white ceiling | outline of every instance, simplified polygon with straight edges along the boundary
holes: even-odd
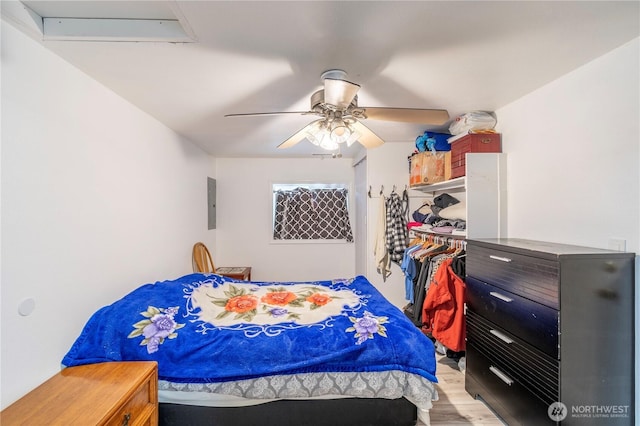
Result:
[[[305,156],[323,151],[306,141],[284,151],[275,147],[316,117],[299,115],[224,118],[229,113],[309,110],[309,96],[321,87],[320,74],[327,69],[338,68],[347,71],[349,80],[363,85],[358,95],[360,106],[373,106],[447,109],[452,117],[473,110],[493,111],[640,35],[639,1],[560,2],[488,1],[330,1],[281,2],[265,1],[170,1],[26,1],[22,2],[42,17],[177,19],[197,41],[193,43],[41,41],[43,45],[215,156],[226,157],[263,156]],[[429,126],[368,120],[364,123],[387,142],[412,141]],[[3,17],[7,18],[9,1],[2,0]],[[40,41],[41,34],[21,28]]]

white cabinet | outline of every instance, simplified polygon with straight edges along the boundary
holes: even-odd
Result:
[[[506,153],[466,153],[466,176],[457,178],[447,181],[429,185],[412,186],[411,189],[431,194],[435,196],[446,192],[457,198],[455,194],[461,194],[461,199],[466,199],[466,206],[467,228],[466,238],[494,238],[505,237],[507,224],[506,211],[507,204],[506,179]]]

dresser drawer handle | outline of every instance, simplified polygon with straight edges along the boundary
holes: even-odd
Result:
[[[131,417],[131,415],[132,414],[128,413],[124,415],[123,418],[122,426],[127,426],[129,425],[129,421]]]
[[[512,261],[512,259],[506,257],[502,257],[493,255],[489,255],[490,259],[496,260],[504,262],[508,262],[507,263]]]
[[[504,334],[496,330],[492,329],[489,329],[490,333],[497,337],[501,340],[508,344],[514,343],[513,342],[513,340]]]
[[[508,303],[513,301],[513,299],[503,295],[497,292],[490,292],[489,294],[494,297]]]
[[[505,374],[495,367],[490,365],[489,369],[492,373],[502,380],[505,383],[510,386],[515,382]]]

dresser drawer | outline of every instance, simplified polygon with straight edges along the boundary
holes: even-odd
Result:
[[[158,426],[157,395],[157,366],[156,362],[133,361],[131,362],[108,362],[83,365],[65,368],[54,376],[1,412],[1,422],[3,426],[20,425],[47,425],[144,426]]]
[[[504,329],[527,342],[532,346],[557,359],[559,353],[558,348],[558,319],[559,311],[514,294],[471,277],[467,275],[466,284],[467,289],[466,296],[466,302],[468,307]]]
[[[150,424],[149,419],[155,408],[155,404],[152,395],[153,390],[151,381],[146,381],[139,386],[133,393],[131,397],[119,408],[117,413],[105,424],[109,426],[133,426]]]
[[[495,366],[517,381],[525,388],[547,404],[558,401],[559,397],[559,361],[540,351],[498,326],[489,321],[470,309],[468,309],[466,318],[467,334],[467,345],[471,344],[486,357],[493,362]]]
[[[465,389],[474,397],[479,396],[501,416],[509,426],[524,425],[540,426],[545,425],[555,425],[548,415],[548,404],[537,398],[517,381],[501,370],[488,358],[484,355],[472,344],[468,344],[466,350],[466,366]]]
[[[553,260],[540,258],[487,247],[479,246],[469,242],[467,250],[466,274],[480,280],[517,294],[555,309],[559,309],[559,263]]]

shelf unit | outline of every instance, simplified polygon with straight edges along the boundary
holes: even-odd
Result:
[[[506,204],[507,200],[506,183],[506,153],[466,153],[466,175],[461,177],[433,184],[412,186],[411,189],[436,196],[443,193],[465,193],[466,198],[467,238],[498,238],[506,236]],[[433,233],[437,235],[447,236],[451,235]]]

